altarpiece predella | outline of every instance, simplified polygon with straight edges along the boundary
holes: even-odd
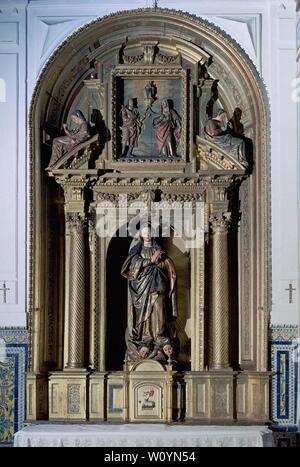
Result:
[[[267,340],[269,309],[268,280],[269,269],[268,246],[268,104],[259,75],[243,50],[221,30],[201,19],[180,12],[156,8],[121,12],[96,20],[78,30],[61,45],[48,62],[37,83],[30,110],[30,202],[28,311],[30,336],[29,368],[27,376],[27,420],[94,420],[219,423],[263,423],[269,420],[269,377]]]

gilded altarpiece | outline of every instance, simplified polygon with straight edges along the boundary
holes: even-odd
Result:
[[[27,419],[145,421],[155,422],[192,421],[207,423],[263,423],[269,420],[269,376],[267,340],[269,312],[268,199],[268,105],[260,78],[244,52],[226,34],[203,20],[175,11],[159,9],[148,9],[119,13],[95,21],[79,30],[58,49],[45,68],[36,86],[30,112],[30,251],[29,316],[30,334],[29,371],[27,377]],[[177,271],[176,355],[161,361],[144,358],[137,362],[125,360],[125,333],[129,299],[127,283],[120,272],[133,239],[118,234],[145,208],[170,213],[170,235],[160,238]],[[63,123],[77,119],[90,128],[88,136],[69,147],[52,163],[53,140],[63,134]],[[188,208],[191,229],[198,229],[198,242],[192,242],[185,233],[176,236],[174,202],[177,210]],[[206,122],[218,115],[219,109],[230,118],[224,141],[212,138],[206,131]],[[99,228],[104,211],[110,227],[109,234],[101,235]],[[238,155],[242,145],[245,150],[247,162]],[[143,26],[134,19],[143,14]],[[68,130],[73,136],[72,123]]]

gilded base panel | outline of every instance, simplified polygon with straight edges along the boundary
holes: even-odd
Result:
[[[210,421],[213,422],[222,421],[229,422],[234,420],[234,373],[229,369],[224,371],[194,372],[187,372],[184,378],[186,385],[186,420]]]
[[[236,376],[236,412],[237,420],[246,422],[262,424],[270,421],[269,414],[269,396],[270,372],[265,372],[245,371]]]
[[[194,372],[187,372],[184,379],[186,383],[186,420],[194,421],[201,421],[207,423],[238,422],[250,424],[260,424],[269,422],[269,386],[270,372],[264,372],[246,371],[242,372],[224,371]]]
[[[87,401],[88,373],[84,371],[63,371],[50,373],[49,380],[49,420],[87,420]]]
[[[29,375],[27,383],[27,420],[45,419],[54,420],[79,420],[103,421],[164,423],[184,420],[188,422],[224,424],[240,423],[245,424],[263,424],[269,422],[269,387],[270,373],[253,371],[235,372],[229,369],[211,371],[178,373],[170,366],[148,361],[139,363],[129,370],[108,373],[99,372],[91,374],[81,371],[63,371],[50,373],[48,387],[45,375]],[[45,406],[45,391],[48,391],[49,415]]]
[[[110,373],[107,377],[107,399],[106,403],[107,407],[107,420],[116,420],[123,421],[124,417],[124,379],[122,370],[117,372]]]
[[[47,405],[48,395],[48,376],[44,374],[34,373],[27,373],[26,390],[26,402],[27,410],[26,419],[29,421],[39,420],[43,420],[48,418],[48,409]]]
[[[106,417],[106,406],[105,402],[106,398],[106,378],[107,372],[98,372],[90,375],[89,380],[89,419],[96,421],[96,420],[103,421]]]

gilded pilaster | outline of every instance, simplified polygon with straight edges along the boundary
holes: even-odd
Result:
[[[89,284],[89,289],[90,293],[89,300],[90,307],[89,326],[89,334],[90,338],[89,343],[89,367],[94,370],[97,366],[98,360],[98,354],[96,346],[96,338],[97,340],[96,331],[96,298],[95,294],[96,284],[96,260],[95,256],[97,255],[97,237],[95,233],[95,214],[94,210],[90,210],[89,227],[89,273],[90,277]]]

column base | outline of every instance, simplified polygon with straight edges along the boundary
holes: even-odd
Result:
[[[209,371],[212,372],[232,373],[233,371],[232,367],[228,364],[228,366],[222,366],[224,365],[216,366],[209,366]]]
[[[63,372],[70,373],[83,374],[87,373],[87,369],[83,367],[77,367],[79,368],[74,367],[70,367],[66,366],[63,370]]]
[[[49,376],[49,420],[76,420],[81,421],[87,419],[87,398],[88,376],[88,372],[83,369],[73,370],[67,369],[69,371],[51,372]]]

